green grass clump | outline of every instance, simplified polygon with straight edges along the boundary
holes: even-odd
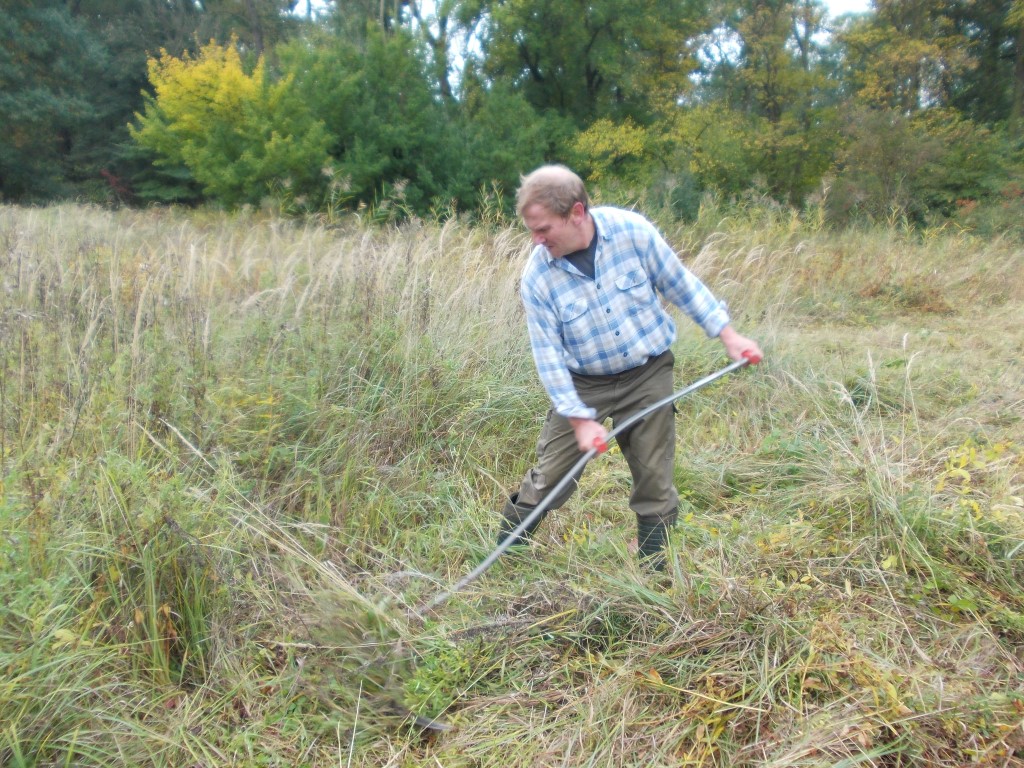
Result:
[[[546,520],[529,549],[502,558],[484,576],[431,611],[423,608],[489,554],[497,531],[497,511],[530,462],[546,403],[533,370],[516,288],[529,238],[520,230],[475,228],[454,220],[377,230],[355,222],[332,229],[260,216],[110,211],[70,205],[40,209],[0,208],[0,339],[0,764],[16,766],[386,766],[684,765],[731,766],[1003,766],[1024,761],[1024,481],[1021,250],[963,232],[863,229],[831,234],[797,216],[711,216],[668,232],[692,268],[729,301],[739,328],[763,342],[766,360],[679,402],[677,481],[682,501],[665,578],[652,578],[635,563],[628,469],[615,449],[589,466],[576,496]],[[677,376],[680,387],[724,365],[720,347],[680,318]],[[423,717],[452,727],[425,731]]]

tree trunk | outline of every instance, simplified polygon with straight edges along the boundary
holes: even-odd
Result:
[[[253,0],[245,0],[245,7],[252,35],[253,43],[257,54],[262,55],[264,51],[265,41],[263,27],[261,18]]]
[[[1011,124],[1020,126],[1024,113],[1024,27],[1020,27],[1017,34],[1014,55],[1014,75],[1010,116]]]

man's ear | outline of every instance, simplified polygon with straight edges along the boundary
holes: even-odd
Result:
[[[586,215],[586,209],[583,203],[577,200],[573,205],[570,211],[570,218],[577,222],[581,221]]]

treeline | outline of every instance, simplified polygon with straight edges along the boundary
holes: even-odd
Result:
[[[691,217],[706,197],[815,208],[835,224],[861,218],[930,222],[951,220],[989,233],[1020,229],[1024,213],[1024,0],[875,0],[870,13],[831,19],[818,0],[338,0],[4,0],[0,23],[0,200],[35,203],[69,197],[121,204],[210,203],[231,207],[271,203],[293,213],[363,209],[379,216],[506,213],[520,173],[548,160],[576,166],[608,199],[635,200]]]

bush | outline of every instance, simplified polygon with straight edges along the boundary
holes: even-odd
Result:
[[[320,172],[327,164],[328,133],[295,93],[290,76],[273,83],[267,76],[262,58],[251,74],[246,74],[236,48],[213,43],[202,48],[197,58],[176,58],[166,53],[149,62],[150,79],[156,94],[147,99],[145,110],[130,133],[137,143],[157,156],[156,164],[171,170],[185,168],[209,197],[230,207],[246,203],[257,204],[275,187],[283,186],[296,195],[317,193],[325,184]],[[167,196],[152,190],[157,199]]]
[[[423,212],[443,189],[446,175],[443,111],[433,95],[414,41],[402,31],[388,34],[376,27],[369,27],[365,47],[346,39],[332,38],[317,46],[298,41],[280,48],[281,68],[294,78],[294,93],[304,109],[325,125],[329,135],[327,147],[336,175],[343,185],[348,205],[373,205],[387,199],[415,212]]]
[[[993,198],[1007,180],[1007,169],[1012,163],[1009,145],[1000,135],[947,110],[930,110],[911,117],[895,111],[861,110],[852,115],[847,124],[845,149],[839,155],[836,180],[832,187],[828,207],[830,218],[841,223],[860,217],[884,221],[897,213],[918,224],[935,217],[949,217],[956,212],[960,201],[978,201]]]

